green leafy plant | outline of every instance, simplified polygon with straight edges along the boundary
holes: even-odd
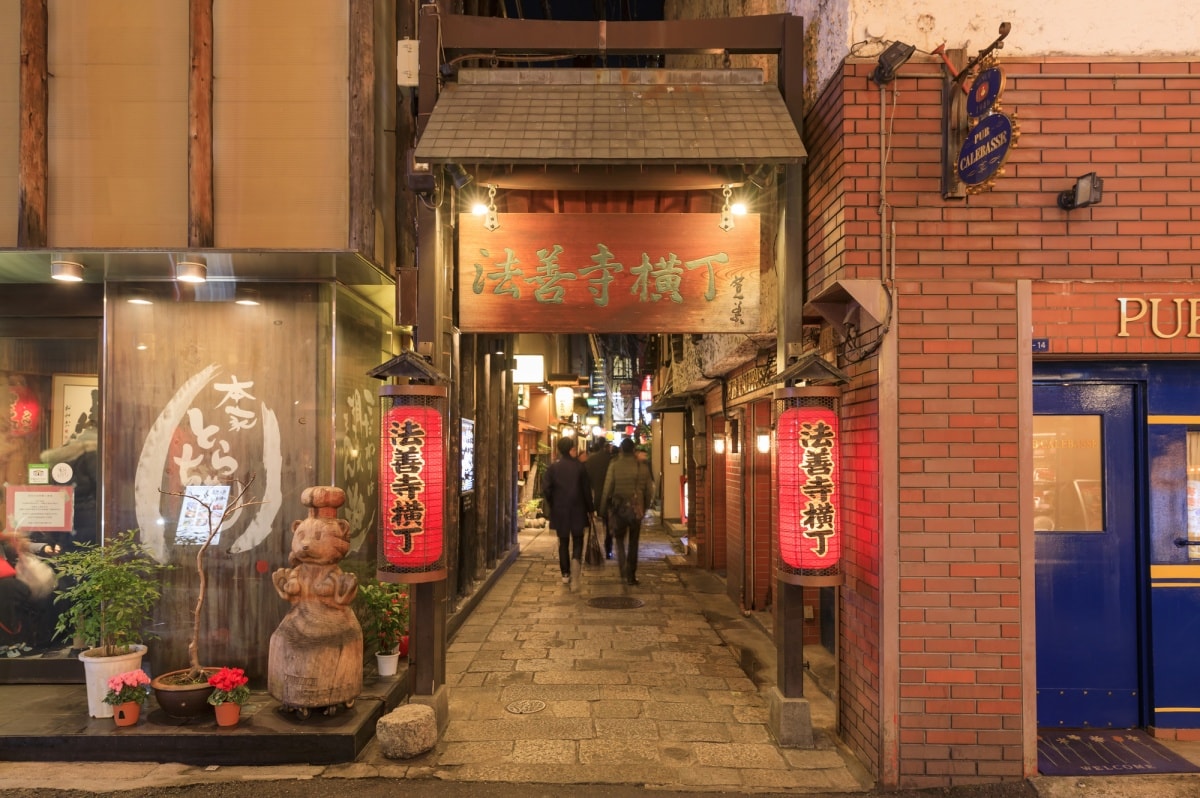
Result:
[[[69,633],[86,646],[102,648],[101,656],[113,656],[129,652],[132,646],[154,636],[145,630],[145,624],[161,595],[159,573],[171,567],[156,561],[148,550],[137,541],[137,530],[128,530],[100,545],[83,544],[78,549],[58,555],[56,565],[65,585],[56,591],[55,602],[65,605],[56,625],[56,633]]]
[[[371,580],[359,584],[356,601],[360,610],[358,615],[365,623],[366,631],[377,643],[379,653],[389,654],[396,653],[399,649],[402,637],[408,634],[409,617],[409,598],[406,585]]]

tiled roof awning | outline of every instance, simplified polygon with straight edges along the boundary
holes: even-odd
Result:
[[[461,71],[458,82],[444,88],[416,147],[415,160],[428,163],[557,165],[659,163],[696,164],[794,163],[803,161],[807,154],[777,87],[762,83],[760,70],[680,70],[499,69]]]

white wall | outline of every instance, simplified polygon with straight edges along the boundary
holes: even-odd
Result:
[[[1130,6],[1098,3],[1087,0],[1012,0],[993,4],[969,3],[953,0],[788,0],[782,9],[804,17],[807,31],[817,36],[817,84],[822,88],[848,55],[875,57],[887,44],[899,40],[915,46],[920,53],[930,53],[943,42],[948,49],[963,48],[971,57],[997,39],[1000,23],[1008,21],[1012,26],[1001,54],[1010,57],[1070,56],[1115,57],[1129,55],[1173,58],[1194,56],[1200,34],[1200,3],[1171,0],[1145,0]]]

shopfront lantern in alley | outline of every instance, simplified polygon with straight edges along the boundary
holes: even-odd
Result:
[[[842,579],[840,571],[842,520],[840,472],[841,442],[838,409],[839,387],[820,386],[781,389],[775,395],[777,418],[776,427],[778,500],[779,578],[793,584],[823,586],[840,584]]]
[[[574,389],[569,386],[559,386],[554,390],[554,395],[556,414],[560,419],[570,418],[574,414],[575,398]]]
[[[379,478],[382,507],[377,578],[383,581],[411,583],[437,581],[445,578],[444,511],[446,468],[445,420],[448,391],[444,386],[414,385],[386,385],[381,387],[382,419]]]
[[[14,376],[9,378],[9,434],[15,437],[23,437],[31,435],[39,429],[41,409],[37,399],[32,390],[27,386],[23,377]]]

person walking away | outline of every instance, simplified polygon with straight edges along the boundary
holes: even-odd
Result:
[[[593,443],[588,457],[584,464],[589,477],[594,507],[603,506],[599,503],[608,469],[612,459],[609,442],[601,437]],[[604,525],[604,550],[607,559],[613,559],[613,539],[611,530],[603,513],[600,512],[598,522]]]
[[[626,438],[621,441],[619,454],[609,467],[601,497],[601,506],[607,514],[609,528],[613,534],[618,565],[622,578],[630,585],[638,585],[636,575],[641,522],[646,509],[652,503],[654,492],[654,480],[648,464],[637,459],[633,438]]]
[[[543,495],[549,510],[550,526],[555,529],[559,543],[559,563],[564,585],[569,585],[573,591],[578,590],[582,564],[584,531],[593,509],[591,488],[585,467],[575,456],[577,440],[574,436],[560,438],[557,445],[560,456],[546,471]]]

